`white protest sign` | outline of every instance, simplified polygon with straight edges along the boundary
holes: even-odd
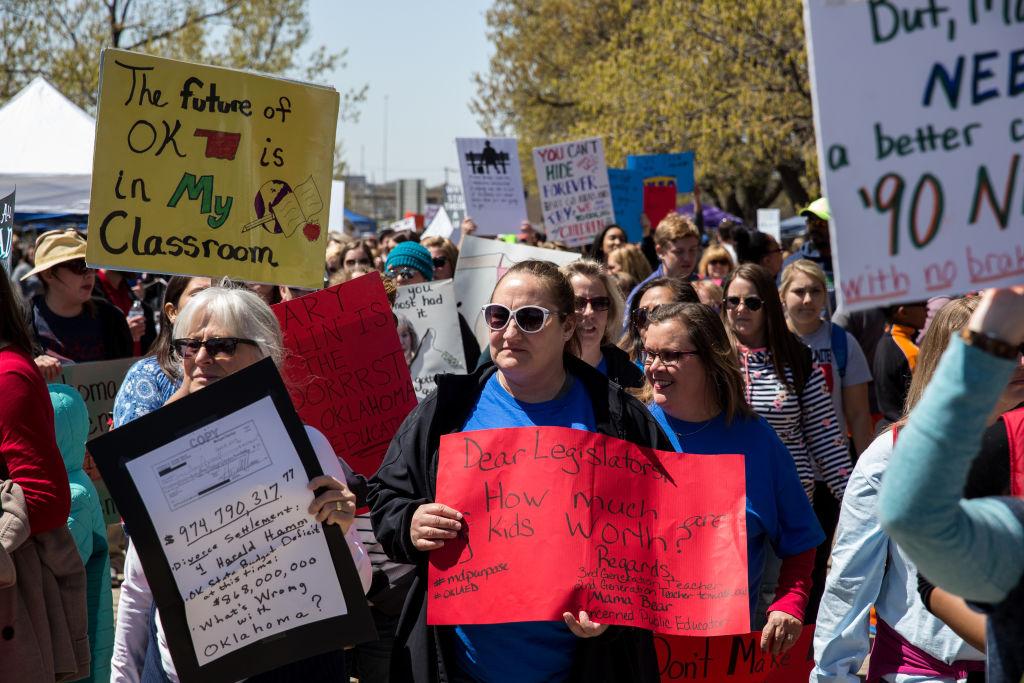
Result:
[[[344,233],[344,211],[345,189],[345,181],[333,180],[332,185],[328,218],[328,231],[336,233]]]
[[[455,229],[446,209],[442,206],[437,211],[433,219],[421,237],[421,239],[427,237],[436,236],[451,240],[451,236]]]
[[[514,231],[527,217],[520,165],[518,157],[516,138],[457,138],[456,143],[459,160],[466,214],[477,224],[477,235],[496,235]]]
[[[1024,43],[1020,11],[1011,17],[1008,2],[911,2],[892,0],[864,2],[806,1],[805,10],[820,168],[831,211],[832,254],[843,308],[853,310],[1024,281],[1021,149],[1024,138]]]
[[[757,227],[758,231],[770,234],[777,242],[781,242],[781,213],[779,209],[757,209]]]
[[[421,400],[434,390],[436,384],[434,379],[437,374],[466,374],[467,366],[462,343],[453,280],[448,279],[399,287],[393,309],[396,316],[399,337],[409,368],[417,398]]]
[[[416,227],[416,222],[415,217],[409,216],[397,221],[395,221],[388,225],[388,229],[398,232],[409,231],[415,231]]]
[[[187,624],[199,666],[253,642],[314,622],[347,614],[347,607],[322,528],[307,512],[311,497],[302,463],[270,397],[266,397],[128,462],[127,467],[150,516],[185,607]]]
[[[590,244],[607,224],[614,222],[614,214],[602,140],[598,137],[557,144],[532,149],[547,240],[561,242],[571,247]]]
[[[579,259],[580,253],[533,247],[527,245],[480,238],[468,235],[462,241],[454,279],[455,294],[458,301],[458,310],[467,321],[482,348],[487,344],[489,330],[483,320],[481,308],[490,301],[491,294],[499,278],[511,267],[517,263],[528,260],[540,260],[549,261],[561,266]]]

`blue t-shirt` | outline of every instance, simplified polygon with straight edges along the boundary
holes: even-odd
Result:
[[[738,416],[727,426],[721,413],[707,423],[692,423],[670,417],[655,403],[648,408],[668,436],[676,451],[695,454],[743,454],[745,463],[748,576],[748,593],[752,618],[756,606],[763,570],[766,547],[770,543],[778,556],[783,558],[796,555],[816,547],[825,539],[824,533],[805,494],[790,453],[768,423],[760,415],[747,418]]]
[[[523,683],[567,680],[571,669],[578,640],[561,621],[456,626],[456,658],[462,672],[483,683]],[[496,372],[486,384],[462,431],[539,426],[556,426],[595,432],[596,423],[591,402],[581,382],[574,378],[568,392],[558,399],[540,403],[526,403],[515,400],[501,385]]]
[[[607,359],[603,354],[599,363],[595,368],[604,375],[607,376],[608,374]]]
[[[155,356],[147,356],[133,364],[129,369],[116,395],[113,414],[113,428],[122,426],[163,406],[170,397],[181,385],[181,379],[172,380],[163,372]]]

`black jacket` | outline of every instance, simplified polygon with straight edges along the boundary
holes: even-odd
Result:
[[[601,351],[605,359],[608,378],[623,388],[642,388],[645,382],[644,372],[630,360],[627,353],[615,345],[609,344],[601,346]]]
[[[416,577],[405,604],[397,630],[391,665],[391,680],[421,683],[444,683],[449,680],[445,669],[453,660],[453,628],[426,626],[427,553],[415,549],[409,535],[411,519],[418,506],[434,501],[440,436],[459,431],[474,407],[488,379],[496,370],[493,365],[484,365],[471,375],[439,375],[436,391],[419,404],[404,421],[390,445],[382,465],[370,483],[369,499],[375,535],[389,556],[394,560],[416,565]],[[580,640],[571,680],[592,683],[603,681],[657,682],[659,678],[652,634],[639,628],[611,627],[600,637]],[[565,356],[565,368],[583,384],[592,402],[597,432],[661,450],[673,450],[669,441],[645,407],[598,371],[574,357]]]
[[[94,317],[99,318],[105,360],[133,357],[133,344],[131,334],[124,314],[117,308],[105,299],[94,297],[90,300]],[[44,354],[45,348],[41,342],[35,318],[37,308],[44,305],[41,295],[32,299],[31,305],[27,307],[26,319],[33,337],[34,355]]]

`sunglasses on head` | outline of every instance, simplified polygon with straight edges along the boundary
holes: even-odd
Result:
[[[84,275],[88,273],[92,270],[86,263],[85,259],[76,259],[57,264],[62,268],[76,275]]]
[[[764,302],[762,298],[755,295],[746,297],[730,296],[724,299],[725,306],[730,309],[736,309],[742,302],[749,311],[758,311],[763,306]]]
[[[448,260],[446,256],[440,256],[436,257],[432,257],[432,261],[435,268],[441,268],[448,264]]]
[[[650,314],[656,306],[649,309],[645,307],[640,307],[634,310],[631,315],[631,324],[635,330],[640,331],[647,327],[649,323]]]
[[[484,306],[482,310],[485,322],[491,331],[503,331],[513,319],[517,327],[524,333],[531,334],[539,332],[544,326],[552,312],[540,306],[528,305],[513,309],[501,304],[492,303]]]
[[[575,311],[580,313],[584,312],[589,304],[595,312],[609,311],[611,303],[610,297],[604,296],[600,297],[587,298],[585,297],[575,297],[574,302]]]
[[[248,339],[229,337],[215,337],[204,340],[187,338],[173,339],[171,345],[181,358],[191,358],[198,354],[200,348],[205,348],[209,355],[215,357],[230,357],[236,352],[238,344],[243,343],[258,347],[257,342]]]
[[[389,269],[385,272],[386,276],[393,279],[413,279],[419,271],[409,267],[397,267]]]

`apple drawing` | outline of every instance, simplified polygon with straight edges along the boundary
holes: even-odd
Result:
[[[314,242],[320,237],[321,227],[318,223],[306,223],[303,229],[303,233],[309,242]]]

